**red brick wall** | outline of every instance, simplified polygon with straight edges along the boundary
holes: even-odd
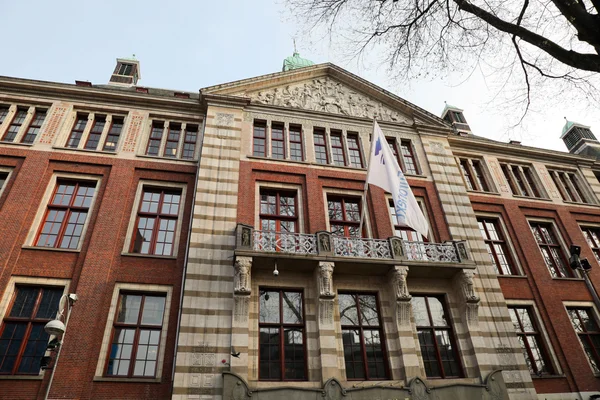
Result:
[[[79,299],[73,308],[64,345],[52,386],[51,398],[102,399],[161,399],[171,397],[171,379],[176,333],[178,306],[196,169],[195,165],[182,165],[71,154],[2,147],[0,151],[0,166],[13,166],[15,169],[0,200],[0,297],[4,292],[10,279],[13,275],[71,279],[70,292],[77,293]],[[173,289],[169,325],[161,383],[93,382],[114,287],[116,282],[170,285]],[[92,174],[101,178],[96,201],[91,212],[81,251],[77,253],[39,249],[22,248],[53,172]],[[177,259],[121,256],[131,215],[137,208],[134,199],[140,179],[183,183],[187,185],[183,221],[178,221],[181,232]],[[47,381],[34,380],[0,379],[0,399],[33,399],[43,397]],[[45,374],[46,380],[50,374],[49,369]]]
[[[351,172],[347,169],[334,167],[325,169],[295,165],[285,165],[266,162],[240,161],[240,188],[238,199],[237,222],[254,226],[255,220],[255,189],[257,181],[265,182],[295,184],[301,187],[305,232],[312,233],[326,229],[327,213],[327,206],[324,202],[323,193],[325,189],[342,189],[363,192],[366,173]],[[433,183],[424,180],[407,178],[415,195],[425,198],[427,210],[434,235],[430,240],[439,242],[451,239],[449,233]],[[385,192],[376,186],[371,185],[368,194],[368,214],[370,221],[373,238],[387,238],[393,235]]]
[[[582,279],[552,279],[529,227],[528,218],[542,218],[553,219],[566,245],[576,244],[582,247],[582,257],[587,258],[592,264],[591,278],[596,288],[600,288],[600,268],[580,229],[579,224],[587,222],[600,223],[600,210],[590,207],[586,208],[555,204],[543,201],[528,201],[505,199],[495,197],[470,195],[475,212],[491,212],[500,214],[506,226],[517,257],[526,277],[499,277],[500,283],[506,299],[525,299],[534,300],[541,315],[543,324],[550,338],[550,344],[556,354],[565,377],[533,379],[538,393],[549,393],[587,391],[596,391],[600,389],[600,379],[594,376],[564,308],[563,301],[592,301],[592,297]]]

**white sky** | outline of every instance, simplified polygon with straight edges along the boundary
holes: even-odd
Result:
[[[0,0],[0,37],[4,37],[0,62],[0,75],[72,83],[76,80],[88,80],[95,84],[106,83],[115,65],[115,58],[134,55],[140,60],[143,86],[195,91],[207,86],[279,71],[284,58],[293,52],[292,37],[296,36],[299,28],[287,15],[284,6],[275,0],[164,1],[148,0],[114,1],[61,0],[57,1]],[[373,58],[358,66],[356,62],[346,62],[326,39],[297,36],[298,49],[302,56],[317,63],[332,62],[376,84],[437,115],[441,113],[445,102],[463,108],[473,133],[501,141],[512,139],[522,140],[523,144],[565,151],[565,146],[559,138],[565,117],[589,126],[600,136],[600,112],[582,104],[562,104],[552,100],[530,113],[522,127],[511,131],[503,112],[488,104],[493,96],[482,77],[476,74],[465,82],[459,77],[434,80],[417,80],[401,85],[390,80],[384,67],[378,67]]]

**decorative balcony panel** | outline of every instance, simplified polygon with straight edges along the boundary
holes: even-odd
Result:
[[[457,263],[461,262],[457,254],[455,246],[453,243],[435,243],[417,242],[403,241],[402,243],[404,250],[404,254],[407,260],[414,261],[444,262],[453,263]]]
[[[334,245],[334,255],[339,256],[348,257],[372,258],[377,259],[391,259],[392,257],[388,240],[361,238],[352,238],[336,236],[332,236]]]
[[[253,249],[256,251],[273,252],[280,252],[294,254],[302,254],[317,255],[317,244],[316,235],[311,234],[289,233],[258,231],[254,231]]]

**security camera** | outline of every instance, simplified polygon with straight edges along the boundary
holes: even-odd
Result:
[[[78,298],[77,294],[73,293],[72,293],[68,295],[69,299],[73,302],[75,302],[79,299]]]
[[[276,268],[273,272],[274,277],[275,276],[278,276],[279,274],[279,272]]]

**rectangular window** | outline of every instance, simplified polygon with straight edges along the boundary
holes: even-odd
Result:
[[[43,109],[35,109],[35,113],[32,119],[26,132],[21,141],[22,143],[26,143],[30,144],[34,142],[45,119],[46,118],[47,110]]]
[[[346,159],[345,152],[343,146],[342,140],[342,136],[341,132],[337,131],[332,131],[330,135],[331,143],[332,158],[335,165],[344,166],[346,165]]]
[[[548,170],[549,173],[553,181],[560,193],[563,201],[577,202],[584,203],[589,203],[586,196],[585,196],[575,173],[571,172],[556,170]]]
[[[198,134],[198,125],[187,124],[185,130],[184,142],[183,153],[182,158],[187,159],[193,159],[195,155],[196,146]]]
[[[537,325],[531,308],[520,306],[509,306],[508,308],[514,328],[520,343],[527,364],[531,373],[540,376],[544,374],[550,374],[554,373],[546,349],[542,340],[540,331]]]
[[[168,130],[167,139],[163,156],[171,158],[176,158],[177,156],[179,142],[181,134],[181,124],[174,123],[170,123]]]
[[[290,159],[296,161],[303,161],[304,159],[303,151],[302,134],[302,130],[300,126],[296,125],[290,125],[289,128],[290,155]]]
[[[550,274],[554,277],[568,277],[572,276],[567,267],[568,263],[562,248],[553,229],[552,224],[548,223],[530,222],[531,229],[538,245]]]
[[[301,291],[274,289],[261,289],[259,291],[259,380],[273,380],[277,381],[306,380],[306,357],[304,333],[305,333],[303,301],[303,295]]]
[[[256,156],[266,157],[266,123],[259,121],[255,121],[253,131],[253,155]]]
[[[378,380],[389,379],[383,334],[383,323],[381,319],[378,301],[375,294],[357,294],[353,293],[345,294],[339,293],[338,297],[344,356],[347,380]]]
[[[394,235],[400,237],[404,240],[414,242],[429,242],[428,238],[424,238],[422,235],[411,228],[400,224],[400,222],[398,219],[394,205],[393,199],[390,199],[388,204],[390,213],[393,223],[394,231]],[[420,207],[422,205],[419,203]]]
[[[419,172],[417,168],[416,160],[413,151],[412,145],[410,140],[401,140],[400,144],[401,152],[402,156],[404,173],[409,174],[418,174]]]
[[[77,249],[80,242],[83,230],[96,189],[96,182],[77,181],[65,180],[58,180],[53,194],[47,208],[42,225],[39,231],[35,245],[42,247],[50,247],[68,249]]]
[[[140,204],[137,215],[135,240],[133,241],[131,251],[134,253],[170,256],[173,254],[173,247],[176,233],[181,196],[181,191],[144,187]]]
[[[585,227],[581,227],[582,231],[585,237],[588,244],[592,250],[598,262],[600,263],[600,228]],[[1,190],[1,185],[0,188]]]
[[[284,129],[284,125],[280,123],[273,122],[271,126],[271,154],[272,158],[281,159],[285,159],[285,152]]]
[[[402,166],[402,163],[399,157],[399,155],[397,147],[397,143],[395,138],[386,137],[386,139],[391,150],[398,163],[398,164],[403,170]]]
[[[9,174],[8,172],[0,171],[0,192],[1,194],[2,190],[8,179]]]
[[[334,196],[328,198],[328,214],[331,233],[335,235],[350,237],[360,237],[362,236],[359,230],[361,209],[360,208],[360,198],[350,198],[332,197]]]
[[[102,115],[97,115],[97,113],[94,117],[93,125],[89,133],[87,141],[84,148],[90,150],[97,150],[100,139],[106,123],[106,116]]]
[[[123,75],[130,76],[133,68],[133,65],[131,64],[127,64],[121,63],[123,64],[120,64],[117,74],[119,75]]]
[[[2,141],[7,142],[13,142],[19,131],[23,123],[27,116],[28,110],[25,108],[18,108],[16,113],[3,138],[2,137]]]
[[[329,162],[328,158],[327,149],[324,130],[321,128],[315,128],[313,134],[314,138],[314,142],[315,154],[317,163],[322,164],[328,164]]]
[[[468,190],[479,191],[489,191],[489,186],[485,177],[480,160],[465,158],[460,158],[459,163],[464,179],[466,185]]]
[[[348,151],[349,155],[350,166],[357,168],[363,168],[363,164],[358,135],[357,133],[348,133],[347,136]]]
[[[513,195],[541,198],[539,189],[534,178],[532,169],[527,166],[518,165],[501,163],[501,169],[510,187]]]
[[[40,370],[40,362],[45,353],[49,338],[44,329],[45,324],[56,317],[60,300],[64,289],[53,287],[16,286],[14,295],[0,330],[0,374],[7,375],[27,374],[38,375]]]
[[[596,318],[591,308],[568,308],[568,313],[573,327],[579,338],[589,361],[595,374],[600,374],[600,329]]]
[[[450,321],[447,315],[445,303],[441,297],[427,296],[417,296],[413,295],[411,303],[422,355],[425,368],[426,376],[432,378],[456,378],[461,377],[462,373],[457,349]]]
[[[86,127],[88,119],[88,114],[77,113],[76,120],[71,131],[66,147],[72,148],[76,148],[78,147],[84,131]]]
[[[9,107],[7,106],[0,105],[0,125],[3,123],[7,116],[9,112]]]
[[[298,214],[297,216],[296,196],[296,192],[282,192],[263,190],[260,195],[260,225],[262,231],[273,232],[297,232]]]
[[[104,144],[103,151],[112,151],[112,152],[116,151],[117,145],[123,128],[124,122],[123,118],[117,118],[113,117],[111,126]]]
[[[508,249],[507,243],[501,230],[499,220],[494,218],[490,218],[478,217],[477,220],[480,231],[485,243],[493,265],[494,265],[497,274],[504,275],[511,275],[516,274],[516,270]]]
[[[120,293],[119,301],[113,326],[111,343],[106,370],[106,376],[127,377],[137,377],[150,378],[155,377],[165,308],[165,297],[157,294]]]
[[[164,121],[153,121],[147,150],[146,155],[158,156],[160,149],[164,128]]]

